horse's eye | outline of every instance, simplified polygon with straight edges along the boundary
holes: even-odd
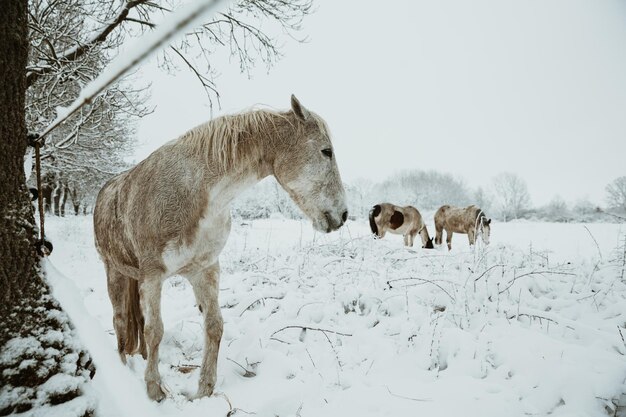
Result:
[[[325,156],[332,159],[333,154],[332,150],[333,149],[327,148],[321,151]]]

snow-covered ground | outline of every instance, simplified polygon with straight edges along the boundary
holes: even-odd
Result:
[[[47,218],[47,231],[56,248],[45,265],[56,295],[71,316],[97,366],[93,387],[98,393],[101,416],[343,416],[463,416],[467,417],[540,416],[600,416],[626,413],[626,346],[619,329],[626,336],[626,276],[624,272],[624,225],[605,224],[493,223],[491,245],[469,249],[466,236],[455,234],[452,251],[403,248],[401,236],[371,239],[366,221],[350,222],[338,232],[328,235],[315,234],[307,222],[278,219],[236,222],[221,259],[222,270],[220,298],[225,325],[218,364],[218,380],[215,396],[189,402],[186,396],[195,393],[203,343],[201,318],[189,284],[179,276],[166,281],[162,298],[165,333],[161,347],[160,370],[169,397],[159,405],[148,401],[143,384],[144,359],[136,355],[124,367],[117,356],[103,266],[94,250],[91,217]]]

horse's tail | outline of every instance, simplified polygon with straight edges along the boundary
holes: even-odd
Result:
[[[375,217],[379,215],[381,211],[381,207],[380,205],[376,205],[370,210],[369,215],[369,221],[371,230],[373,234],[377,237],[378,237],[378,228],[375,219]]]
[[[126,330],[124,347],[125,353],[132,354],[139,352],[146,358],[146,346],[143,332],[144,328],[144,319],[140,304],[139,285],[137,279],[127,278],[127,287],[125,303],[126,307]]]

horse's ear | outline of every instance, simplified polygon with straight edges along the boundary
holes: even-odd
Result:
[[[291,107],[293,111],[298,117],[299,118],[304,121],[310,118],[310,112],[302,105],[301,104],[297,98],[292,93],[291,98]]]
[[[490,225],[491,221],[491,219],[488,219],[486,223],[488,225]]]

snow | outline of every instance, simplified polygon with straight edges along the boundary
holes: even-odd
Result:
[[[33,152],[34,152],[32,147],[28,147],[24,156],[24,162],[23,164],[26,181],[28,181],[31,175],[33,166]]]
[[[16,414],[21,417],[56,417],[79,416],[88,415],[88,410],[94,409],[94,404],[85,396],[79,396],[60,405],[55,406],[45,405],[34,408],[24,413]],[[55,383],[60,381],[55,381]]]
[[[137,354],[124,366],[117,355],[104,269],[94,248],[91,217],[67,217],[47,217],[47,231],[56,249],[45,264],[54,293],[71,317],[97,368],[93,386],[99,397],[99,416],[208,416],[318,416],[353,416],[408,415],[489,417],[536,415],[573,416],[603,416],[626,404],[626,348],[618,329],[626,335],[626,286],[622,274],[624,225],[609,224],[493,223],[491,245],[469,249],[466,236],[454,235],[452,251],[403,248],[401,236],[371,239],[366,221],[350,221],[339,231],[329,235],[316,234],[308,222],[278,218],[252,221],[234,220],[231,236],[221,256],[220,302],[225,324],[219,359],[216,392],[212,397],[191,401],[187,398],[195,393],[203,347],[202,320],[189,285],[183,277],[173,277],[164,283],[162,306],[165,332],[161,347],[159,367],[168,398],[158,405],[147,400],[143,379],[145,361]]]
[[[61,346],[70,347],[75,339],[70,339],[68,335],[56,330],[48,330],[36,336],[16,337],[8,341],[0,357],[0,365],[8,365],[2,375],[4,383],[0,390],[0,402],[3,408],[9,403],[20,403],[32,405],[32,408],[18,415],[27,417],[50,416],[85,415],[86,411],[95,409],[95,396],[82,396],[53,407],[51,404],[58,404],[56,399],[65,397],[83,388],[86,377],[79,372],[77,365],[80,359],[78,353],[65,353],[55,348],[46,346]],[[12,386],[11,377],[19,380],[22,372],[26,375],[36,374],[37,378],[43,379],[47,378],[43,384],[35,388],[26,384],[16,387]],[[19,362],[19,366],[15,367],[10,366]],[[63,330],[70,331],[69,326]]]

